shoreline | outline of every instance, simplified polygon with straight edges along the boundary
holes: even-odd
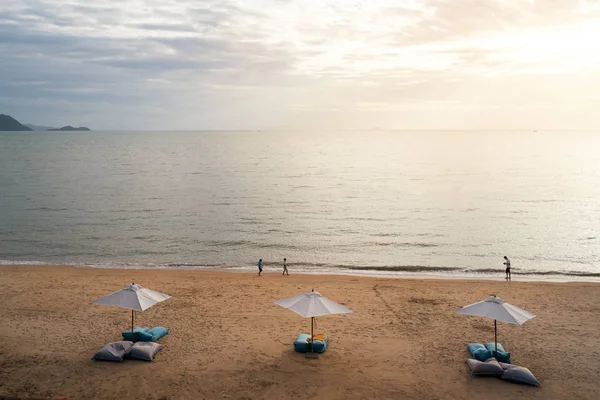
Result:
[[[329,269],[325,271],[320,271],[301,269],[294,271],[293,267],[289,269],[296,275],[342,276],[398,279],[416,279],[482,281],[499,282],[505,281],[503,272],[497,275],[486,273],[450,272],[446,273],[421,271],[417,272],[360,269],[351,270],[340,268],[340,272]],[[20,263],[19,261],[9,262],[2,260],[0,264],[0,270],[4,267],[42,267],[46,268],[51,267],[55,268],[64,267],[115,270],[182,271],[196,271],[219,272],[239,274],[256,274],[256,267],[221,267],[193,265],[188,266],[182,265],[173,266],[161,265],[139,265],[133,264],[121,265],[94,263],[96,264],[78,263],[69,263],[63,264],[40,262],[28,262]],[[523,274],[513,270],[513,281],[528,282],[573,283],[600,283],[600,277],[592,276],[557,274],[541,274],[527,273]],[[277,274],[281,269],[268,266],[263,268],[263,274]]]

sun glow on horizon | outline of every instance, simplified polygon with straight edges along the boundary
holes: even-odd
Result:
[[[542,119],[555,127],[600,126],[600,117],[588,110],[599,102],[593,88],[600,85],[600,54],[595,45],[600,39],[600,2],[573,0],[503,1],[481,0],[349,0],[250,0],[246,2],[208,0],[202,6],[180,1],[147,0],[142,10],[134,0],[99,6],[76,0],[66,5],[56,0],[27,0],[9,3],[0,19],[0,34],[14,39],[1,43],[5,56],[0,68],[0,108],[17,115],[33,108],[45,124],[52,125],[69,115],[81,124],[110,128],[174,127],[161,125],[165,115],[171,115],[181,129],[297,127],[313,124],[346,128],[380,126],[391,128],[447,128],[489,125],[537,126]]]

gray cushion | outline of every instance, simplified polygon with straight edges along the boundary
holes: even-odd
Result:
[[[152,342],[138,342],[134,344],[126,355],[127,358],[136,359],[141,360],[152,361],[156,353],[162,349],[162,347],[160,344]]]
[[[499,363],[503,369],[502,379],[507,380],[513,382],[531,385],[540,387],[540,384],[534,376],[529,369],[511,364]]]
[[[503,375],[504,371],[496,359],[492,357],[483,362],[473,359],[467,359],[466,362],[470,368],[472,375],[477,376],[492,376],[499,377]]]
[[[93,360],[115,361],[120,362],[134,344],[130,341],[119,341],[117,342],[110,343],[105,346],[93,356]]]

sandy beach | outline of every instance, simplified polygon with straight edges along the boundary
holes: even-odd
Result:
[[[368,398],[437,399],[597,399],[600,394],[600,304],[600,284],[374,278],[346,276],[294,275],[284,277],[274,272],[261,275],[191,270],[125,270],[42,266],[2,266],[0,272],[0,398],[133,399],[285,399],[364,399]],[[468,356],[465,343],[494,341],[492,320],[457,315],[456,308],[481,300],[492,293],[538,316],[522,326],[498,323],[499,340],[512,354],[513,363],[530,368],[542,384],[541,388],[517,385],[494,378],[472,378],[464,361]],[[92,305],[93,301],[134,281],[145,287],[170,294],[173,298],[136,315],[136,325],[170,327],[171,333],[159,341],[165,347],[152,363],[128,360],[122,363],[94,362],[90,357],[105,344],[120,339],[120,332],[130,326],[130,313],[122,309]],[[316,331],[331,335],[328,350],[316,361],[293,352],[292,343],[298,333],[310,331],[310,321],[273,304],[275,300],[306,292],[312,288],[355,311],[351,314],[318,318]]]

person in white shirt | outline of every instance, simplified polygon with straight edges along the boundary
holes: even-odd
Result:
[[[506,274],[505,279],[507,280],[511,280],[511,263],[508,257],[506,256],[504,256],[505,262],[503,263],[506,267],[505,274]]]

